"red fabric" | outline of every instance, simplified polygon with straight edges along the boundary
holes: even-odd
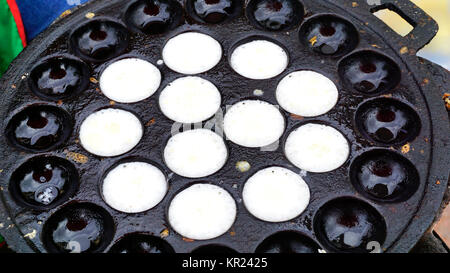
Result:
[[[23,47],[26,47],[26,38],[25,31],[21,15],[19,9],[15,0],[7,0],[8,5],[13,16],[17,27],[18,32],[22,42]]]

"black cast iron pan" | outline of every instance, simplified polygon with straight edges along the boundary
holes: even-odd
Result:
[[[130,9],[141,2],[94,0],[61,19],[34,40],[11,65],[0,82],[1,90],[0,115],[3,127],[0,139],[0,197],[0,231],[12,249],[18,252],[52,252],[61,250],[48,239],[56,221],[75,208],[95,217],[102,227],[100,239],[88,250],[96,252],[114,251],[131,238],[137,239],[144,234],[152,236],[149,240],[161,250],[170,252],[219,251],[256,252],[278,240],[301,242],[309,250],[364,252],[367,245],[354,249],[341,249],[328,242],[321,226],[330,208],[354,207],[365,211],[376,223],[370,239],[378,241],[385,252],[407,252],[414,246],[431,224],[437,213],[447,187],[449,171],[449,119],[442,100],[443,89],[449,89],[449,83],[439,78],[415,53],[434,37],[438,28],[436,22],[411,2],[404,0],[363,1],[291,0],[296,14],[289,23],[276,30],[268,30],[251,15],[256,2],[243,3],[237,0],[226,18],[214,17],[205,19],[221,23],[209,23],[193,12],[192,3],[170,2],[173,16],[164,24],[151,28],[137,28],[130,23]],[[225,55],[216,67],[199,75],[214,83],[222,93],[223,108],[246,98],[253,98],[255,89],[263,90],[264,94],[257,98],[276,104],[274,91],[279,80],[289,73],[301,69],[318,71],[335,81],[341,96],[333,110],[317,118],[304,118],[284,113],[287,123],[286,131],[281,140],[282,144],[291,130],[307,122],[317,122],[331,125],[343,133],[351,145],[351,155],[347,162],[337,170],[322,174],[307,174],[305,179],[311,189],[311,201],[307,209],[294,220],[281,223],[266,223],[251,216],[244,207],[241,194],[244,182],[260,168],[277,165],[299,172],[285,157],[281,145],[274,151],[244,148],[227,141],[230,154],[227,164],[218,172],[200,180],[184,178],[172,173],[164,164],[161,152],[174,124],[159,111],[157,99],[162,88],[180,75],[163,65],[159,66],[163,79],[160,89],[151,98],[135,104],[113,104],[98,90],[98,75],[108,63],[124,57],[139,56],[155,64],[161,57],[162,47],[169,38],[188,30],[206,33],[219,40]],[[238,215],[230,231],[215,239],[204,241],[187,240],[172,230],[166,218],[166,207],[177,192],[196,181],[204,181],[221,186],[230,192],[238,204]],[[103,201],[99,188],[105,172],[119,162],[135,158],[147,160],[160,167],[170,178],[170,191],[158,206],[146,212],[131,215],[115,211]],[[127,154],[112,158],[101,158],[90,154],[81,147],[77,138],[81,121],[92,112],[105,107],[115,107],[128,110],[136,114],[146,126],[142,142]],[[273,79],[257,81],[246,79],[233,71],[228,64],[229,53],[240,41],[263,37],[281,45],[288,51],[290,62],[286,71]],[[355,178],[354,167],[375,156],[387,157],[405,163],[409,181],[396,196],[375,196],[368,194]],[[48,162],[58,162],[71,178],[63,193],[49,205],[36,204],[23,197],[15,184],[30,167]],[[23,112],[32,116],[42,109],[53,114],[60,123],[57,137],[43,140],[38,146],[16,141],[12,133]],[[400,137],[367,134],[360,125],[368,112],[384,105],[392,105],[405,112],[410,121]],[[45,69],[52,68],[55,59],[75,67],[81,76],[76,87],[56,96],[36,88],[36,76]],[[394,10],[414,26],[414,31],[402,38],[371,13],[384,8]],[[389,74],[380,85],[370,80],[356,83],[347,70],[362,61],[366,66],[360,69],[370,75],[374,63],[381,62]],[[102,24],[116,34],[118,39],[95,36],[101,49],[92,53],[79,42],[81,33]],[[344,25],[347,36],[337,48],[330,46],[333,34],[330,21]],[[317,24],[327,26],[316,47],[308,35]],[[251,164],[250,171],[242,173],[234,165],[243,159]]]

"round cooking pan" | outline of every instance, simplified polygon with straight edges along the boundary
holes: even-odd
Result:
[[[442,99],[443,90],[449,90],[449,84],[430,69],[429,63],[417,58],[416,53],[434,37],[438,29],[436,22],[410,1],[320,0],[295,0],[295,19],[281,30],[268,30],[257,24],[251,14],[255,3],[235,1],[236,9],[221,23],[206,23],[193,13],[191,2],[169,2],[176,7],[175,17],[161,34],[148,34],[130,25],[127,11],[135,1],[97,0],[85,5],[59,20],[35,39],[14,61],[1,79],[0,108],[3,130],[0,137],[0,197],[0,232],[15,252],[59,252],[50,242],[53,220],[74,208],[86,209],[103,219],[103,238],[95,251],[108,252],[127,235],[148,234],[176,252],[191,252],[201,247],[214,251],[219,246],[238,252],[255,252],[269,238],[298,238],[328,252],[348,251],[334,247],[326,238],[321,227],[328,208],[338,208],[350,204],[368,211],[378,222],[376,232],[382,252],[408,252],[429,228],[439,209],[447,187],[449,172],[449,117]],[[214,239],[203,241],[188,240],[174,231],[167,219],[167,207],[178,192],[191,184],[199,181],[174,174],[165,165],[161,154],[169,137],[173,123],[160,112],[157,99],[163,87],[181,75],[162,65],[158,66],[163,76],[160,88],[151,98],[134,104],[114,103],[101,94],[97,80],[105,66],[118,59],[137,55],[155,64],[161,59],[161,50],[169,38],[186,31],[198,31],[214,37],[222,46],[224,55],[218,65],[200,76],[213,82],[222,93],[222,108],[247,98],[255,98],[254,90],[265,91],[257,98],[276,105],[274,91],[279,81],[290,72],[302,69],[318,71],[331,79],[338,87],[340,96],[337,105],[327,114],[313,118],[294,116],[282,110],[287,125],[278,147],[271,151],[245,148],[226,140],[229,156],[226,165],[216,173],[200,180],[223,187],[236,201],[238,213],[233,227],[226,233]],[[350,143],[350,157],[340,168],[328,173],[307,173],[304,177],[311,191],[311,200],[305,211],[293,220],[280,223],[269,223],[257,219],[247,211],[242,201],[242,190],[246,180],[261,168],[280,165],[297,173],[302,173],[286,159],[282,147],[290,131],[308,122],[324,123],[338,129]],[[164,200],[156,207],[143,213],[127,214],[114,210],[103,201],[100,188],[105,173],[119,162],[137,158],[148,160],[161,168],[169,178],[170,188]],[[91,155],[81,147],[78,138],[80,124],[90,113],[105,107],[121,108],[136,114],[144,125],[144,138],[133,150],[122,156],[107,158]],[[258,81],[246,79],[233,71],[228,62],[231,51],[241,42],[261,37],[276,42],[288,52],[290,63],[283,73],[271,79]],[[14,183],[24,164],[37,164],[46,160],[59,160],[65,164],[74,181],[56,201],[47,206],[37,205],[24,201]],[[388,156],[407,163],[412,181],[398,198],[385,200],[368,195],[355,179],[353,166],[375,154]],[[30,111],[34,106],[56,113],[64,119],[61,137],[54,144],[43,148],[25,147],[13,139],[14,121],[20,118],[21,111]],[[398,105],[412,116],[411,128],[402,142],[382,143],[372,140],[360,127],[365,110],[384,103]],[[82,80],[72,96],[48,96],[36,90],[34,75],[39,72],[40,65],[48,63],[53,58],[62,58],[78,66]],[[366,93],[356,90],[344,72],[346,67],[359,58],[382,58],[391,71],[386,87],[374,93]],[[121,34],[113,50],[93,58],[82,53],[77,45],[77,33],[88,23],[107,20]],[[305,38],[312,22],[332,19],[344,21],[351,35],[343,48],[334,54],[314,50]],[[407,36],[401,37],[371,13],[384,8],[394,10],[415,27]],[[251,167],[246,173],[235,168],[237,161],[247,161]]]

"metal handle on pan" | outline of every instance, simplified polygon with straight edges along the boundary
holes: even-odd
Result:
[[[413,49],[417,52],[419,50],[429,43],[436,35],[439,28],[437,22],[421,9],[409,0],[366,0],[370,7],[370,11],[373,13],[380,10],[387,9],[397,13],[405,20],[415,28],[408,34],[401,39],[405,39],[405,44],[408,48]]]

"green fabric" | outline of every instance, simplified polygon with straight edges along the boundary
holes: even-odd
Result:
[[[5,72],[8,66],[13,59],[22,51],[23,47],[22,42],[17,29],[13,16],[10,11],[9,7],[6,0],[0,0],[0,76]]]

